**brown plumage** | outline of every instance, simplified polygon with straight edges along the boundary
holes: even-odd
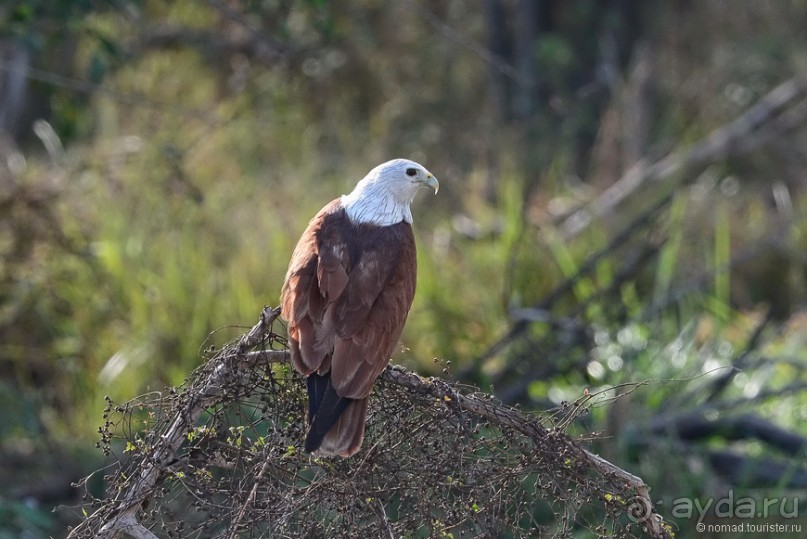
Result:
[[[294,250],[281,296],[282,315],[287,320],[292,363],[295,369],[306,376],[309,397],[308,428],[305,444],[306,451],[327,455],[351,456],[360,448],[363,438],[368,399],[375,381],[387,364],[397,344],[414,297],[416,282],[416,247],[411,225],[405,211],[397,222],[399,214],[391,211],[384,193],[403,199],[407,210],[417,187],[425,184],[436,188],[436,181],[430,173],[412,161],[397,160],[379,166],[365,178],[351,195],[332,201],[311,220]],[[412,181],[410,174],[416,165],[420,181]],[[406,185],[393,183],[400,176],[409,178]],[[372,186],[382,188],[382,196]],[[405,197],[397,192],[407,190]],[[383,215],[376,212],[383,207]]]

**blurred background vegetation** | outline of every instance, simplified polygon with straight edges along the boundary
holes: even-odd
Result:
[[[0,461],[0,537],[61,537],[76,511],[51,509],[78,503],[72,482],[105,464],[95,445],[105,394],[119,401],[182,382],[201,360],[203,347],[225,343],[255,321],[263,304],[275,305],[291,251],[309,217],[383,160],[405,156],[420,161],[442,181],[440,195],[417,200],[414,209],[419,250],[419,288],[399,353],[392,359],[425,374],[440,374],[488,389],[505,403],[544,410],[601,390],[599,404],[575,426],[580,433],[601,432],[594,449],[647,481],[663,515],[681,497],[774,496],[805,500],[807,485],[807,192],[807,1],[515,0],[361,0],[349,3],[320,0],[9,0],[0,5]],[[679,518],[680,535],[689,536],[696,519]]]

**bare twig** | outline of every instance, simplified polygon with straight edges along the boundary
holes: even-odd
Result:
[[[204,411],[228,398],[230,389],[240,387],[240,378],[255,372],[258,365],[289,361],[288,350],[249,350],[262,344],[271,330],[271,323],[279,314],[278,309],[267,309],[262,312],[260,321],[235,344],[224,349],[202,369],[185,393],[188,397],[178,409],[165,432],[153,446],[144,450],[138,475],[122,483],[116,498],[108,505],[96,512],[70,534],[71,538],[85,537],[94,529],[100,529],[93,537],[113,539],[123,531],[137,538],[153,537],[137,517],[145,517],[141,510],[145,501],[155,492],[170,473],[169,466],[176,461],[179,449]],[[609,497],[603,492],[600,497],[603,504],[622,512],[627,510],[634,522],[640,523],[652,538],[668,537],[660,516],[655,513],[648,494],[649,489],[641,479],[581,447],[560,429],[544,427],[539,419],[493,401],[490,396],[463,392],[457,387],[437,378],[424,378],[399,366],[390,366],[382,374],[383,381],[418,397],[421,409],[434,409],[435,403],[451,417],[455,414],[458,421],[467,421],[468,413],[503,431],[516,431],[532,441],[534,452],[547,451],[551,463],[560,458],[558,466],[578,470],[584,475],[596,476],[616,492],[627,493]],[[274,475],[274,461],[264,460],[251,480],[253,484],[243,503],[235,510],[227,532],[232,538],[237,534],[257,501],[259,484],[265,484],[264,475]],[[380,502],[370,495],[367,500],[380,522],[378,530],[392,538],[396,533]],[[328,486],[328,477],[324,483],[311,482],[309,493]],[[377,455],[379,450],[373,446],[367,453]],[[428,422],[414,424],[430,429]],[[634,505],[647,510],[636,512]],[[362,461],[356,465],[360,468],[366,464]]]
[[[136,539],[158,539],[158,537],[138,522],[134,514],[126,513],[117,520],[116,532],[122,532]]]
[[[539,441],[548,437],[566,436],[556,429],[550,430],[542,426],[536,419],[525,415],[514,409],[500,405],[487,398],[481,398],[475,395],[465,395],[453,390],[450,385],[439,379],[425,379],[398,366],[393,365],[386,369],[382,375],[385,379],[421,393],[425,393],[445,402],[454,402],[462,409],[485,418],[498,425],[505,425],[513,428],[535,441]],[[611,478],[630,485],[644,506],[652,510],[642,522],[651,537],[660,538],[668,536],[660,516],[652,513],[653,504],[649,496],[649,488],[640,478],[622,469],[599,456],[577,446],[570,441],[568,447],[590,464],[592,468],[604,477]]]
[[[774,309],[769,308],[763,318],[757,325],[749,339],[744,349],[736,358],[733,362],[732,368],[722,374],[712,382],[706,402],[714,402],[720,396],[737,374],[743,370],[746,366],[752,353],[758,349],[763,331],[768,327],[773,318]]]
[[[134,535],[133,530],[139,533],[145,530],[138,522],[136,516],[142,505],[165,473],[165,465],[173,460],[176,451],[186,438],[187,433],[207,407],[216,399],[226,381],[240,370],[249,366],[249,362],[234,362],[232,356],[225,356],[219,364],[210,378],[206,380],[203,386],[194,391],[194,395],[176,415],[166,433],[162,435],[160,442],[156,444],[151,455],[145,460],[142,470],[133,483],[127,483],[128,491],[118,493],[115,502],[114,516],[104,523],[95,537],[113,539],[122,531]],[[240,351],[259,344],[273,322],[280,314],[280,310],[264,308],[260,320],[242,339],[239,344]],[[82,526],[77,526],[68,537],[76,537],[83,531]],[[273,352],[261,352],[259,357],[266,357]],[[285,358],[286,351],[281,351],[276,354]]]
[[[255,479],[253,486],[248,496],[230,527],[229,539],[236,539],[239,535],[239,527],[247,510],[255,501],[261,478],[262,479],[270,465],[270,461],[266,460],[261,467],[259,472]]]
[[[387,539],[395,539],[395,534],[390,523],[383,505],[376,499],[372,499],[369,503],[373,511],[375,512],[382,524],[382,527],[386,535]]]
[[[523,85],[527,84],[525,77],[514,67],[493,53],[485,46],[475,41],[464,33],[457,30],[444,22],[433,13],[416,1],[411,0],[407,0],[406,5],[426,21],[432,27],[448,40],[457,44],[471,51],[495,69],[518,84]]]
[[[583,262],[575,273],[562,282],[552,290],[537,304],[520,311],[522,315],[530,313],[534,315],[542,311],[549,311],[557,301],[573,290],[581,278],[593,272],[602,259],[613,253],[641,231],[646,231],[646,228],[669,203],[672,199],[671,194],[662,197],[644,211],[627,225],[602,248],[592,254]],[[480,356],[474,360],[472,366],[465,368],[457,374],[457,379],[466,379],[487,360],[501,351],[509,344],[525,333],[529,329],[531,322],[535,321],[534,317],[514,316],[514,323],[505,335],[492,345]],[[631,264],[631,270],[635,270],[636,266]],[[510,314],[518,315],[519,311]]]

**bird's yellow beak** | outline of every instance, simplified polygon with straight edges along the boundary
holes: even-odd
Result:
[[[426,177],[425,181],[423,182],[425,186],[432,187],[436,195],[439,190],[439,183],[437,179],[430,173],[426,176]]]

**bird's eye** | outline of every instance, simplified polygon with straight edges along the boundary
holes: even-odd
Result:
[[[412,177],[416,176],[417,174],[417,169],[413,168],[407,168],[406,171],[405,170],[407,176]]]

